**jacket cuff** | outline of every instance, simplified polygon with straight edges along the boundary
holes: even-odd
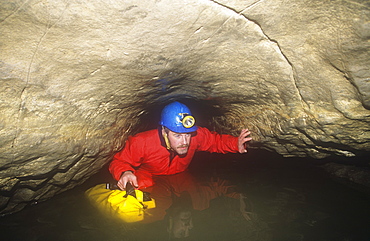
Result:
[[[127,171],[123,171],[120,176],[121,179],[122,175],[126,172],[128,172],[135,173],[131,170],[125,170]]]

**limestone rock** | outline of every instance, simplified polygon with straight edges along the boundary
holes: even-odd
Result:
[[[266,1],[232,0],[208,1],[204,0],[112,1],[85,0],[77,1],[16,0],[0,2],[0,137],[0,186],[1,190],[0,207],[3,213],[15,212],[30,202],[45,200],[84,181],[110,160],[114,152],[122,147],[127,136],[153,125],[162,106],[170,100],[183,99],[198,104],[191,107],[199,114],[199,123],[222,132],[237,135],[241,128],[248,127],[253,133],[253,146],[273,150],[285,156],[309,156],[321,158],[331,155],[353,156],[370,151],[370,87],[369,82],[370,48],[369,2],[364,0],[350,1]]]

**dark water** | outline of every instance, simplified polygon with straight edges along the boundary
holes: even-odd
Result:
[[[208,208],[201,210],[191,210],[192,226],[189,237],[180,240],[215,240],[230,241],[234,240],[257,241],[297,241],[301,240],[318,241],[355,241],[370,240],[370,199],[369,194],[333,180],[319,167],[317,162],[305,159],[289,159],[259,151],[251,151],[246,155],[225,155],[200,153],[194,160],[190,169],[192,175],[210,190],[216,190],[217,197],[207,200]],[[97,184],[110,181],[110,177],[106,170],[104,170],[79,187],[57,196],[51,200],[29,207],[18,213],[0,218],[0,240],[139,240],[172,240],[168,234],[169,214],[159,220],[149,223],[135,223],[127,224],[103,215],[84,197],[84,191]],[[232,192],[242,194],[241,198],[230,197]],[[222,189],[225,183],[234,190]]]

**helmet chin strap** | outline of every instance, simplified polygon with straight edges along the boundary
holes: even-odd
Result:
[[[170,144],[167,133],[165,131],[163,126],[162,126],[164,141],[165,139],[166,148],[169,150],[173,150]]]

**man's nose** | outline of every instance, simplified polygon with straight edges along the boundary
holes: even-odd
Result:
[[[188,141],[185,135],[183,135],[181,139],[181,144],[185,144],[184,145],[188,144]]]
[[[185,227],[184,238],[191,236],[190,235],[190,228],[189,227]]]

